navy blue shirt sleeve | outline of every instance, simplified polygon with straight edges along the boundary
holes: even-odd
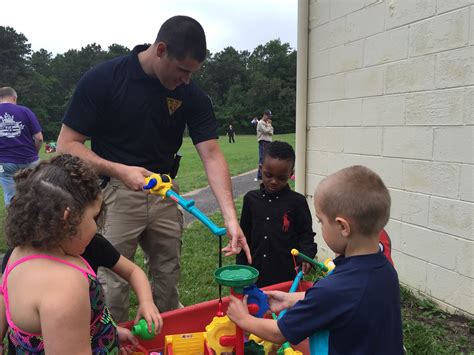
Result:
[[[209,140],[218,138],[217,131],[217,121],[214,114],[211,99],[200,89],[193,83],[191,83],[192,87],[191,94],[191,99],[192,103],[188,108],[186,114],[187,119],[186,120],[189,131],[189,133],[194,145]]]
[[[62,122],[67,126],[79,133],[88,137],[92,136],[97,128],[100,118],[104,113],[103,109],[106,107],[107,86],[110,80],[105,76],[103,71],[92,68],[81,77],[74,92]]]

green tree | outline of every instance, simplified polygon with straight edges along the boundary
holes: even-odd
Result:
[[[27,75],[29,59],[31,52],[31,46],[28,42],[27,38],[22,34],[17,32],[11,27],[0,26],[0,86],[5,86],[16,87],[18,82]]]

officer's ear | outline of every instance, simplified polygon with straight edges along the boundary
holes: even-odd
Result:
[[[161,59],[165,56],[167,51],[167,47],[166,43],[162,42],[158,42],[156,48],[156,55]]]

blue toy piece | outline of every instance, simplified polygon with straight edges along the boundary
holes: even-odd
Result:
[[[268,300],[268,296],[255,285],[251,285],[243,288],[243,294],[248,296],[247,300],[247,304],[256,304],[259,308],[258,312],[255,315],[256,317],[261,318],[263,317],[265,313],[269,310]]]

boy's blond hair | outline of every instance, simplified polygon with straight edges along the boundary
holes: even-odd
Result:
[[[388,222],[390,215],[390,209],[391,201],[389,192],[382,180],[378,175],[367,167],[356,165],[341,170],[323,179],[316,190],[316,194],[321,212],[324,213],[332,222],[337,217],[343,217],[348,219],[354,232],[364,235],[371,235],[378,234]]]

